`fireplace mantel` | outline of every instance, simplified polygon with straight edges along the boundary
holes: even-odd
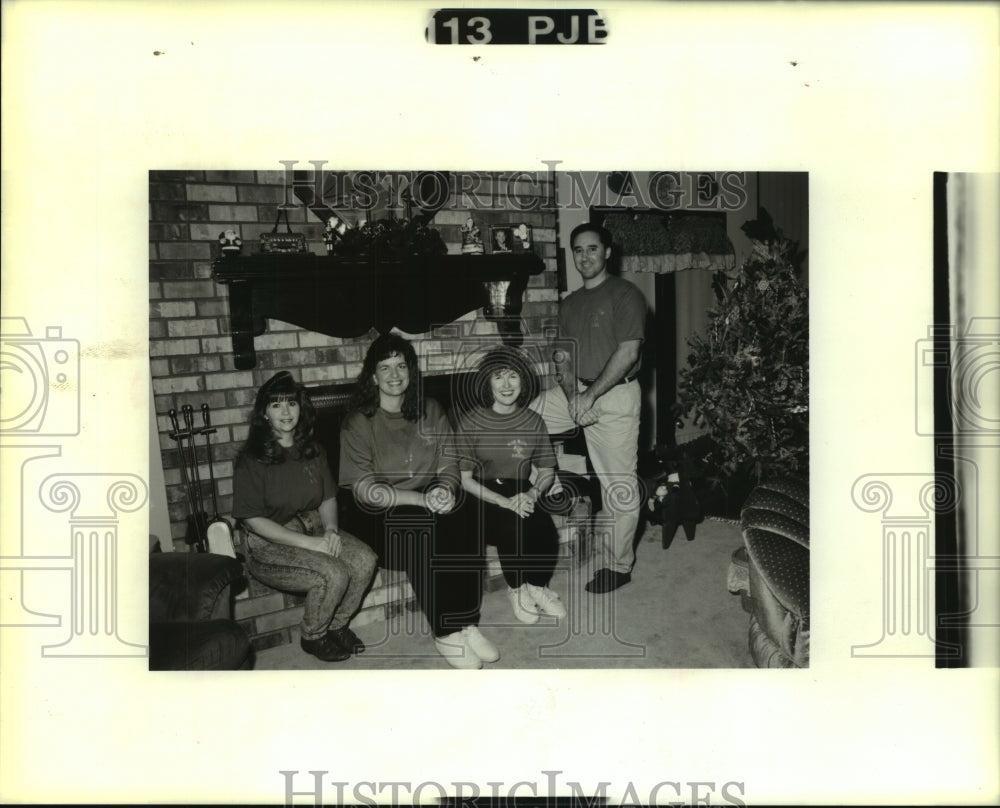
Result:
[[[544,261],[533,253],[495,255],[452,255],[408,258],[402,261],[354,261],[330,256],[273,254],[221,258],[213,263],[213,279],[228,287],[231,331],[236,369],[246,370],[255,367],[254,337],[265,333],[267,319],[278,319],[321,334],[349,338],[362,336],[374,328],[381,334],[395,327],[407,333],[424,333],[436,326],[447,324],[480,307],[488,318],[496,322],[505,343],[520,344],[522,337],[520,313],[528,277],[544,271]]]

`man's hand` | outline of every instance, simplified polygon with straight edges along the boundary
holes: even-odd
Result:
[[[599,420],[599,414],[594,407],[594,401],[588,392],[576,394],[569,402],[569,412],[572,419],[581,426],[586,426],[595,423]]]

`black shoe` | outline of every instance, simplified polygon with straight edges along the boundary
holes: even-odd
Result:
[[[606,579],[611,573],[611,571],[605,568],[603,568],[596,572],[592,580],[588,582],[585,586],[586,591],[593,592],[595,587],[599,585],[602,586],[606,585]]]
[[[585,589],[589,592],[601,594],[613,591],[629,583],[631,579],[630,573],[626,573],[614,571],[607,569],[602,569],[595,575],[594,579],[586,584]]]
[[[348,652],[359,654],[365,651],[366,647],[363,642],[347,625],[337,629],[332,629],[328,630],[326,637]]]
[[[351,657],[351,652],[343,648],[337,643],[333,642],[326,635],[320,638],[311,640],[300,637],[300,645],[303,651],[314,656],[322,661],[329,662],[337,662],[346,660]]]

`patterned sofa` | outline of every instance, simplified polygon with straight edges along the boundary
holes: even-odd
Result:
[[[809,612],[810,594],[809,555],[809,487],[805,479],[785,478],[758,484],[747,497],[741,512],[741,528],[748,559],[750,609],[749,646],[754,663],[760,668],[806,668],[809,664],[810,625]]]

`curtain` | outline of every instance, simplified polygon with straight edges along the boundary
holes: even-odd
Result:
[[[671,274],[674,287],[673,312],[657,312],[657,327],[673,329],[673,338],[668,349],[662,335],[656,337],[659,348],[673,351],[673,374],[687,366],[688,338],[706,328],[708,321],[708,310],[716,303],[712,285],[713,272],[735,268],[735,251],[726,231],[726,214],[714,212],[647,212],[623,211],[605,214],[604,224],[619,251],[622,272]],[[694,439],[701,432],[690,423],[675,431],[670,428],[676,440],[683,442]],[[667,393],[658,389],[664,380],[657,372],[656,407],[669,406],[674,402],[662,400]],[[666,441],[668,436],[659,434],[659,428],[666,428],[658,415],[657,441]],[[684,270],[707,270],[689,273]]]
[[[624,212],[607,214],[604,224],[620,251],[622,270],[636,272],[671,273],[692,269],[714,270],[735,268],[735,251],[726,232],[725,216],[690,213],[655,213]]]

